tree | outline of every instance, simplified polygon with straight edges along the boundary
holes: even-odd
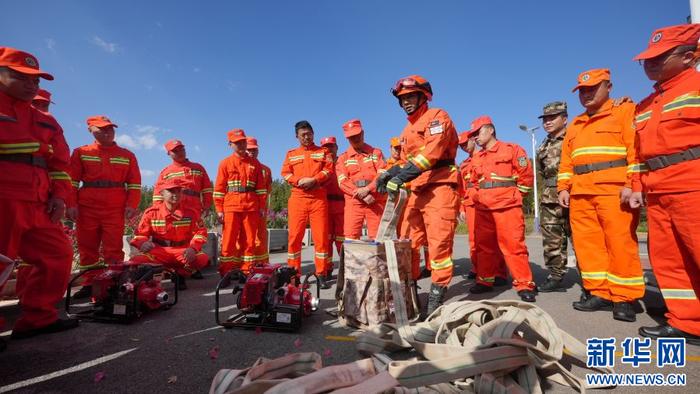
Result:
[[[282,180],[277,179],[272,181],[272,189],[270,197],[270,210],[275,212],[279,212],[287,208],[287,203],[290,197],[291,193],[291,186],[287,182]]]

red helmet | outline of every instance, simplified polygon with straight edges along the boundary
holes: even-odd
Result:
[[[419,92],[424,93],[428,101],[432,100],[432,96],[433,92],[430,83],[426,79],[418,75],[412,75],[401,79],[396,82],[395,86],[391,89],[391,93],[397,98],[402,95],[414,92]]]

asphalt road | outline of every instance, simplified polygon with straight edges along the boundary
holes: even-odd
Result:
[[[320,310],[304,322],[302,330],[296,334],[251,330],[223,329],[215,325],[213,291],[219,278],[212,267],[205,272],[205,280],[188,280],[189,289],[181,293],[180,302],[170,310],[151,313],[131,325],[82,322],[79,328],[66,332],[19,341],[11,341],[7,350],[0,354],[0,393],[10,391],[21,393],[84,393],[95,392],[114,393],[177,392],[200,393],[208,391],[213,376],[221,368],[243,368],[249,366],[259,357],[274,358],[291,352],[314,351],[322,355],[324,365],[340,364],[358,359],[353,342],[346,339],[355,331],[338,326],[333,317],[322,310],[334,306],[333,289],[323,291]],[[615,337],[619,342],[626,337],[635,336],[640,325],[654,325],[663,318],[658,314],[663,302],[657,289],[649,288],[642,304],[649,312],[639,314],[637,323],[625,323],[612,320],[610,312],[580,313],[571,309],[571,302],[578,299],[580,292],[574,271],[570,270],[565,282],[570,287],[566,293],[539,294],[536,304],[550,313],[561,327],[583,342],[592,337]],[[618,373],[644,372],[657,373],[681,372],[687,374],[687,386],[682,388],[654,387],[616,388],[614,392],[698,392],[694,385],[700,384],[700,347],[687,346],[688,361],[685,368],[661,370],[653,365],[636,369],[627,365],[615,365]],[[455,245],[456,275],[448,293],[449,301],[490,298],[505,299],[518,298],[511,287],[500,288],[495,292],[477,297],[466,292],[471,282],[464,278],[470,265],[467,254],[467,240],[465,236],[457,236]],[[541,240],[530,236],[527,241],[530,252],[531,265],[537,281],[542,281],[547,275],[542,267]],[[17,306],[5,303],[0,309],[0,313],[10,325],[18,315]],[[311,270],[311,249],[307,248],[303,253],[305,270]],[[547,385],[546,392],[572,392],[568,388]],[[284,262],[286,253],[272,254],[271,262]],[[423,293],[429,289],[429,278],[419,282]],[[644,259],[645,245],[639,245]]]

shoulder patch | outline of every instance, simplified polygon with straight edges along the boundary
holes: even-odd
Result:
[[[521,167],[527,167],[527,158],[525,157],[519,157],[518,160],[518,165]]]
[[[442,124],[439,120],[434,120],[429,123],[428,127],[431,135],[439,134],[443,133],[444,129],[444,128]]]

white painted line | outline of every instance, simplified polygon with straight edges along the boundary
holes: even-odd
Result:
[[[20,302],[19,301],[18,299],[10,299],[12,300],[8,300],[0,301],[0,307],[3,307],[16,305]]]
[[[220,307],[219,310],[220,312],[224,312],[238,307],[235,305],[228,305],[230,306]],[[216,309],[212,309],[211,311],[210,309],[210,313],[215,313],[216,311]]]
[[[232,289],[224,289],[220,291],[220,295],[232,294]],[[215,296],[216,292],[214,291],[207,293],[203,293],[202,296],[206,297],[210,297]]]
[[[188,333],[172,337],[172,339],[176,339],[188,336],[193,335],[204,332],[210,331],[221,327],[217,325],[212,327],[200,330],[198,330]]]
[[[134,348],[98,358],[94,360],[82,363],[69,368],[54,372],[48,374],[18,382],[8,385],[0,387],[0,393],[3,393],[29,386],[56,378],[62,376],[83,370],[113,360],[138,349],[138,347]]]

